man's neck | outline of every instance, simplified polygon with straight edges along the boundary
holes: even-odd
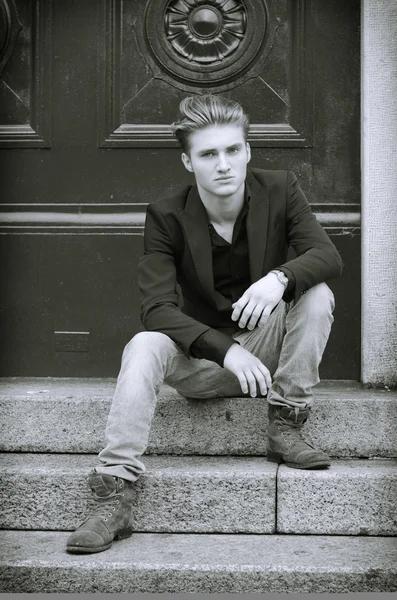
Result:
[[[243,206],[245,197],[245,185],[243,184],[232,196],[218,196],[211,194],[198,185],[198,192],[211,222],[219,225],[226,224],[231,224],[235,222]]]

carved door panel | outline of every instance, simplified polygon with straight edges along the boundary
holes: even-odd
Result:
[[[359,235],[360,171],[359,0],[146,0],[76,0],[72,3],[43,0],[0,0],[0,148],[3,189],[0,223],[3,280],[0,315],[4,333],[2,375],[116,375],[123,346],[140,327],[136,264],[141,251],[146,204],[192,181],[180,160],[180,150],[169,129],[181,99],[190,94],[219,93],[240,102],[252,118],[249,139],[253,152],[251,165],[260,168],[290,169],[296,173],[313,209],[341,252],[345,265],[345,277],[330,284],[337,298],[334,329],[322,365],[323,378],[360,378],[360,276]]]
[[[311,143],[311,69],[309,64],[311,49],[303,38],[307,20],[307,0],[278,1],[278,15],[272,0],[251,2],[240,0],[177,0],[173,2],[161,1],[132,3],[108,2],[105,18],[107,30],[119,33],[106,36],[107,46],[104,56],[103,71],[109,74],[104,83],[104,92],[107,103],[103,112],[104,122],[103,137],[100,141],[102,147],[171,146],[175,145],[167,126],[175,117],[175,108],[184,96],[209,91],[229,96],[242,103],[254,119],[250,137],[253,145],[305,147]]]

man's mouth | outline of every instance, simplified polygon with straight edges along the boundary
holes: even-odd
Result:
[[[233,179],[233,176],[229,176],[225,177],[218,178],[214,181],[227,181]]]

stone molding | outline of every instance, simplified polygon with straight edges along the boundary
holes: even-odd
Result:
[[[112,204],[16,204],[4,205],[0,207],[0,234],[112,234],[143,234],[145,215],[146,203]],[[334,204],[313,204],[312,208],[317,218],[329,234],[336,235],[357,234],[360,230],[360,205],[356,204],[332,203]]]

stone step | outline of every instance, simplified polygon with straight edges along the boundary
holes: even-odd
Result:
[[[0,551],[0,592],[5,593],[94,593],[199,593],[316,593],[378,592],[391,593],[397,591],[397,546],[395,538],[385,537],[380,538],[368,537],[210,534],[171,534],[137,533],[128,539],[117,542],[106,552],[90,555],[69,555],[64,550],[68,534],[63,532],[6,531],[1,534]]]
[[[262,458],[230,457],[148,457],[144,458],[148,471],[136,482],[136,499],[132,524],[135,531],[147,532],[258,533],[273,533],[359,535],[397,535],[397,460],[390,459],[356,460],[335,460],[329,469],[305,471],[275,465]],[[96,463],[96,455],[4,454],[0,456],[1,494],[2,513],[0,517],[0,529],[73,530],[79,525],[91,504],[91,494],[86,483],[87,474]]]
[[[311,471],[291,469],[282,464],[277,475],[277,531],[281,533],[308,534],[359,535],[382,535],[386,536],[397,535],[397,460],[387,460],[383,459],[365,460],[334,460],[330,469],[325,470]]]
[[[275,529],[276,465],[260,458],[198,457],[151,457],[145,457],[146,473],[136,482],[136,498],[132,521],[134,531],[157,532],[220,532],[273,533]],[[1,454],[0,458],[1,502],[0,529],[74,530],[80,523],[91,505],[91,493],[87,485],[87,474],[97,462],[96,455],[12,454]]]
[[[96,453],[103,447],[105,427],[116,379],[42,378],[2,378],[0,382],[0,425],[2,432],[0,450],[7,451],[73,453]],[[200,401],[184,398],[165,385],[161,391],[152,426],[148,453],[160,454],[243,455],[264,455],[266,451],[267,419],[267,401],[262,398],[231,398]],[[363,389],[358,382],[324,381],[316,389],[316,399],[305,429],[307,439],[334,457],[397,457],[397,391]]]

